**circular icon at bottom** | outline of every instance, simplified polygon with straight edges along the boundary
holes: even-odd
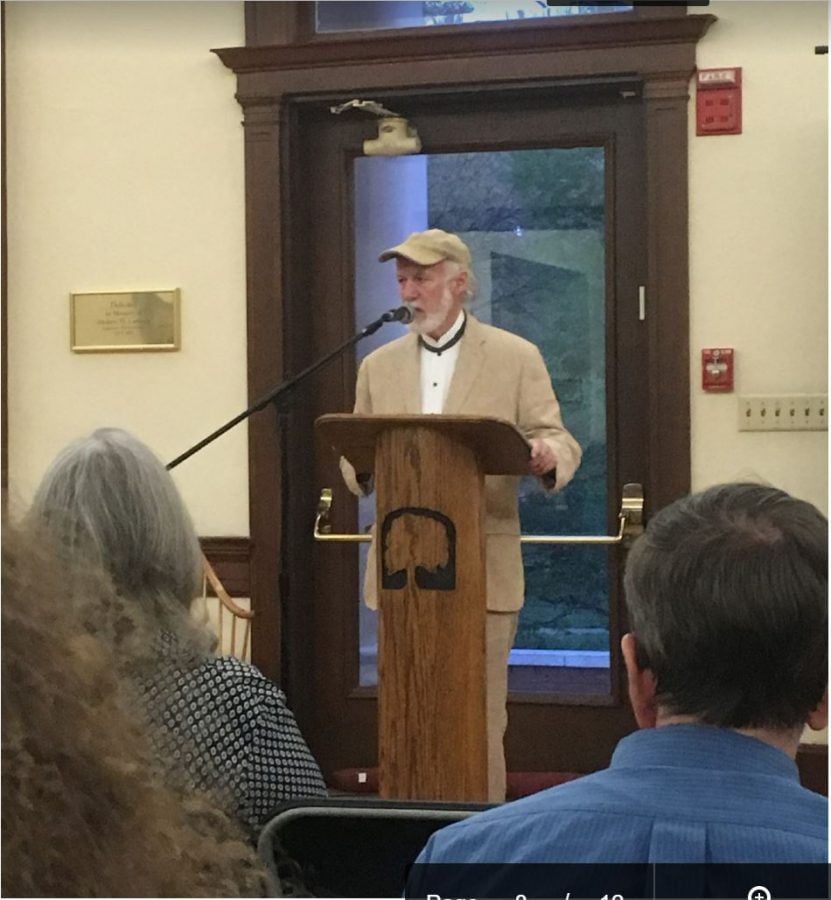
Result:
[[[764,886],[758,885],[760,886],[755,886],[750,889],[747,894],[747,900],[772,900],[771,892]]]

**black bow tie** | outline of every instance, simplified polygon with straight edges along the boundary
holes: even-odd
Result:
[[[435,346],[428,344],[419,334],[419,342],[422,347],[430,352],[440,355],[444,351],[448,350],[460,341],[465,331],[467,319],[465,314],[462,324],[458,331],[451,339],[441,346]]]

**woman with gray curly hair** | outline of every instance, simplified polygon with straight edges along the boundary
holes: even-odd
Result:
[[[231,657],[217,658],[211,654],[212,635],[190,617],[190,606],[200,586],[202,554],[193,525],[169,473],[151,450],[139,440],[121,429],[104,428],[68,446],[53,462],[35,496],[29,516],[55,534],[72,555],[106,571],[118,595],[128,600],[138,615],[120,629],[116,622],[112,639],[117,643],[139,628],[151,653],[143,662],[127,653],[123,665],[154,728],[157,751],[185,787],[225,791],[241,821],[256,830],[280,801],[327,794],[322,776],[279,689],[253,666]]]

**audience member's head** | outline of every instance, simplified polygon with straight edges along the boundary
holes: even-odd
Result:
[[[44,525],[73,557],[107,571],[118,594],[137,603],[158,625],[179,633],[187,628],[190,605],[198,591],[202,556],[194,527],[169,473],[148,446],[121,429],[103,428],[67,446],[55,459],[41,482],[30,511],[31,522]]]
[[[277,802],[297,796],[324,794],[323,778],[279,689],[255,669],[236,660],[214,657],[215,636],[191,617],[190,608],[198,588],[203,559],[194,529],[169,473],[157,457],[140,441],[119,429],[101,429],[63,450],[44,476],[26,521],[48,532],[67,562],[101,569],[111,586],[110,596],[83,603],[77,595],[71,599],[83,629],[113,648],[112,663],[123,680],[123,689],[153,727],[147,730],[160,773],[178,792],[205,791],[254,832]]]
[[[695,721],[738,730],[788,734],[793,750],[805,723],[817,728],[825,726],[827,667],[827,520],[816,508],[777,489],[759,484],[724,484],[679,500],[657,514],[629,553],[625,579],[626,599],[632,632],[622,641],[635,714],[641,726],[682,721]]]
[[[64,547],[53,547],[50,535],[35,531],[19,532],[6,527],[3,546],[2,659],[2,893],[7,896],[213,896],[262,895],[265,884],[255,856],[236,825],[203,795],[177,795],[154,776],[147,726],[122,689],[110,642],[93,634],[84,620],[94,613],[103,632],[134,631],[135,606],[116,596],[108,579],[82,557],[76,564],[69,560]],[[122,642],[119,653],[130,652],[130,640]]]

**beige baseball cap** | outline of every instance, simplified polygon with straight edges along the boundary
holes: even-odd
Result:
[[[402,257],[422,266],[430,266],[445,260],[450,260],[461,264],[468,269],[471,263],[471,255],[469,249],[458,236],[440,229],[429,229],[425,231],[412,233],[401,243],[382,252],[379,257],[379,261],[383,262],[396,257]]]

